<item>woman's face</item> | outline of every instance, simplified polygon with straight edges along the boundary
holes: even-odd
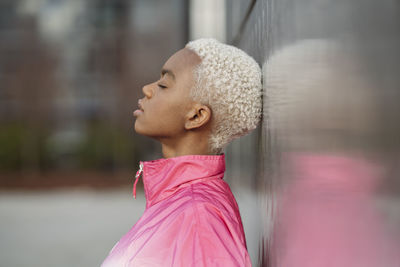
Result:
[[[201,59],[195,53],[185,48],[180,50],[170,57],[164,65],[161,71],[161,76],[159,80],[144,86],[143,91],[145,97],[139,100],[142,112],[137,110],[133,113],[136,118],[135,125],[135,131],[139,134],[151,137],[159,140],[165,138],[179,138],[185,131],[185,123],[188,113],[194,102],[189,97],[190,90],[194,84],[194,80],[193,71],[195,66],[200,63]]]

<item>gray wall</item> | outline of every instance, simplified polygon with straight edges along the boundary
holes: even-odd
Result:
[[[273,0],[239,1],[227,1],[227,40],[247,52],[259,62],[263,72],[263,122],[256,131],[230,145],[227,151],[227,174],[238,197],[250,254],[254,266],[292,266],[290,262],[297,262],[296,266],[327,266],[328,262],[336,266],[396,266],[400,262],[393,252],[394,248],[399,248],[400,202],[399,162],[400,148],[400,106],[397,102],[400,98],[400,3],[395,0],[376,1],[372,0]],[[305,259],[310,251],[314,253],[311,259]],[[333,260],[330,256],[321,257],[326,255],[337,255]]]

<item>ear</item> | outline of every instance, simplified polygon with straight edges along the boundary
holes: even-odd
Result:
[[[211,113],[212,115],[211,109],[207,106],[196,103],[188,113],[186,122],[185,123],[185,129],[188,130],[199,128],[202,126],[207,124],[211,119]]]

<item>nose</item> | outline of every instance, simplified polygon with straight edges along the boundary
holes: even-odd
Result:
[[[151,88],[152,88],[151,85],[152,84],[147,84],[149,85],[145,85],[142,89],[142,90],[144,94],[147,98],[151,98],[153,94],[153,92]]]

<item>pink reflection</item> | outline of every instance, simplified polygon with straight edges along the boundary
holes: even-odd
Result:
[[[290,266],[326,267],[330,266],[355,267],[382,266],[386,267],[395,266],[400,266],[400,252],[399,239],[390,232],[378,210],[374,206],[374,200],[382,175],[382,169],[377,164],[364,159],[341,156],[322,155],[301,153],[287,155],[283,161],[290,168],[282,175],[290,181],[284,187],[279,203],[273,237],[271,254],[272,266]]]

